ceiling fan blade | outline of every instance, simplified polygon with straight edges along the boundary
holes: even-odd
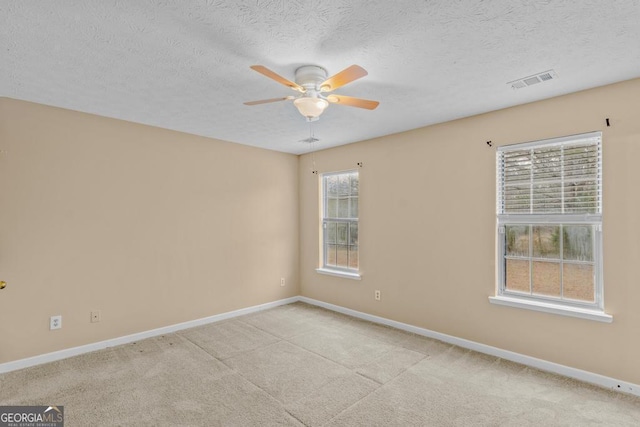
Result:
[[[251,65],[250,68],[276,81],[277,82],[303,93],[306,92],[304,88],[293,82],[288,80],[276,73],[261,65]]]
[[[352,97],[340,95],[327,95],[327,100],[332,103],[361,108],[372,110],[376,108],[380,103],[377,101],[367,100],[359,98]]]
[[[326,92],[332,91],[349,83],[365,76],[368,74],[366,70],[361,67],[357,65],[353,65],[330,77],[326,80],[320,85],[321,91]]]
[[[244,102],[244,105],[246,105],[250,106],[262,104],[275,102],[288,100],[296,98],[293,96],[286,96],[288,97],[276,98],[268,99],[253,101],[248,102]]]

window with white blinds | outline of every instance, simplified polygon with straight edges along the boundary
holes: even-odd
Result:
[[[358,170],[334,173],[326,173],[322,175],[322,238],[323,254],[322,269],[352,273],[357,273],[359,266],[358,222],[359,178]]]
[[[600,214],[602,210],[602,181],[601,132],[534,143],[506,146],[498,148],[497,162],[498,178],[498,214]]]
[[[595,317],[604,317],[602,271],[602,132],[591,133],[499,147],[497,151],[497,196],[498,262],[499,268],[496,300],[517,301],[522,307],[537,309],[545,307],[544,311],[559,312],[566,310],[575,313],[596,313]]]

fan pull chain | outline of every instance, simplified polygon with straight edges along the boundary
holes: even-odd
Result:
[[[314,149],[315,140],[312,123],[309,123],[309,127],[310,135],[309,139],[310,141],[310,145],[312,164],[312,173],[317,175],[318,173],[317,168],[316,170],[315,155],[315,147]]]

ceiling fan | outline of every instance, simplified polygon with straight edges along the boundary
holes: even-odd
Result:
[[[333,94],[324,95],[367,75],[367,71],[358,65],[353,65],[327,79],[327,72],[324,68],[313,65],[300,66],[295,72],[295,83],[283,77],[261,65],[252,65],[250,68],[300,93],[300,95],[246,102],[244,104],[250,106],[288,100],[292,100],[299,112],[309,121],[316,121],[327,107],[331,103],[373,110],[378,106],[380,102],[341,95]]]

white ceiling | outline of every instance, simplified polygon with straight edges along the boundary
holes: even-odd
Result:
[[[305,64],[321,65],[332,75],[352,64],[362,65],[370,75],[339,89],[336,93],[380,101],[380,107],[372,111],[332,104],[313,126],[317,149],[340,145],[625,80],[640,77],[640,2],[636,0],[376,0],[212,0],[190,1],[168,0],[56,0],[1,0],[0,5],[0,95],[291,153],[307,153],[310,145],[299,141],[310,136],[309,125],[289,101],[248,107],[242,102],[296,94],[290,90],[248,68],[259,63],[293,81],[295,68]],[[551,69],[555,70],[559,79],[514,91],[506,82]]]

